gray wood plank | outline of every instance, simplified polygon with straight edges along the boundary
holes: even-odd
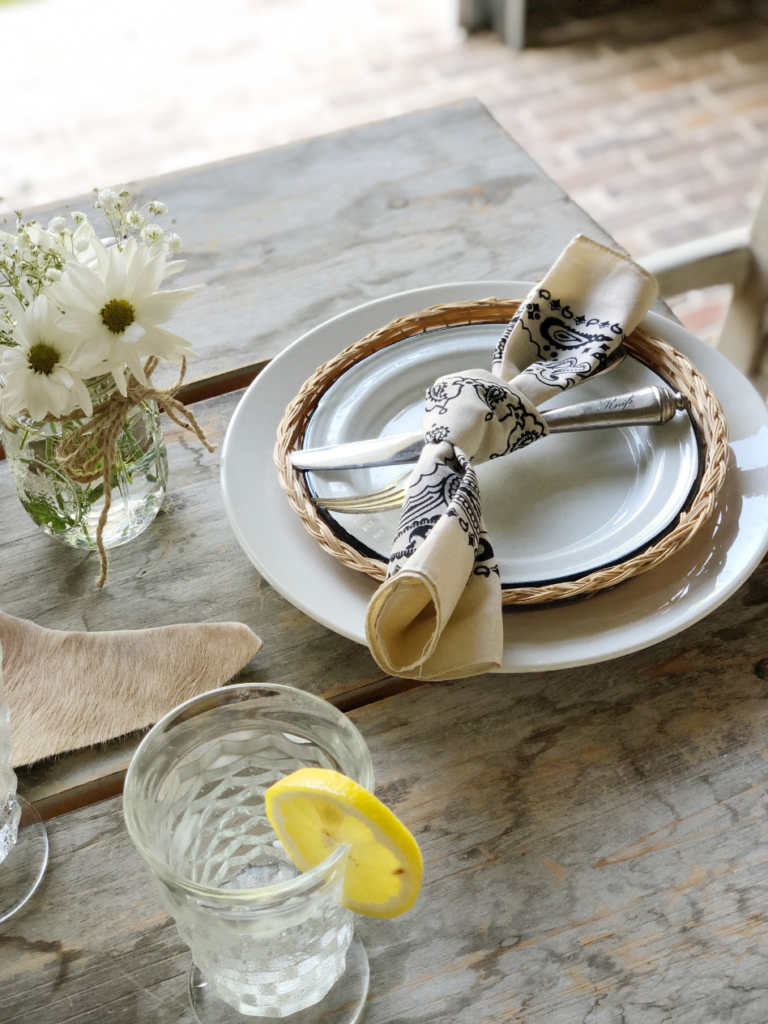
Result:
[[[436,684],[358,709],[352,715],[371,747],[380,795],[415,832],[425,856],[425,886],[414,910],[396,921],[359,920],[373,969],[367,1024],[402,1021],[436,1024],[497,1024],[515,1019],[530,1024],[714,1024],[764,1024],[768,1013],[764,807],[768,778],[763,739],[768,700],[763,665],[767,637],[768,565],[764,563],[747,586],[713,619],[645,652],[594,668]],[[0,926],[0,1021],[15,1024],[71,1024],[95,1021],[192,1023],[184,991],[189,958],[163,911],[123,827],[119,798],[73,812],[50,823],[52,858],[48,875],[28,911]]]
[[[173,329],[192,340],[201,358],[190,369],[190,380],[275,355],[307,330],[330,317],[365,302],[397,291],[449,281],[541,277],[577,230],[609,243],[609,236],[569,199],[503,130],[477,100],[467,100],[271,150],[134,183],[143,195],[163,197],[175,219],[189,265],[179,283],[206,283],[206,292],[182,310]],[[43,222],[64,208],[58,202],[32,211]],[[91,197],[70,200],[71,209],[82,207]]]
[[[368,1021],[473,1022],[681,1024],[762,1024],[768,1016],[763,828],[767,774],[762,726],[768,693],[768,566],[764,564],[741,591],[708,619],[660,645],[615,662],[565,672],[481,678],[403,693],[352,713],[371,744],[382,794],[414,830],[424,849],[427,867],[424,893],[412,914],[392,922],[361,921],[374,972]],[[479,104],[470,101],[144,184],[169,202],[193,251],[188,279],[207,280],[211,288],[186,326],[203,353],[199,376],[272,355],[303,330],[357,302],[403,288],[460,278],[540,276],[576,230],[609,241],[500,130]],[[364,649],[326,631],[287,604],[257,576],[228,530],[218,487],[218,456],[207,454],[170,429],[171,487],[165,511],[141,539],[113,553],[109,589],[95,591],[93,557],[58,547],[40,534],[17,503],[6,466],[0,466],[0,608],[56,628],[127,628],[181,621],[241,619],[262,635],[266,644],[247,674],[337,697],[383,677]],[[123,828],[118,797],[63,815],[51,823],[52,867],[26,912],[0,926],[0,1022],[191,1022],[184,988],[189,958],[155,896]],[[72,759],[73,776],[85,783],[120,764],[128,748],[110,745],[102,763],[97,752]],[[220,441],[237,396],[201,402],[198,415],[213,438]],[[54,765],[21,780],[44,795],[56,790]]]

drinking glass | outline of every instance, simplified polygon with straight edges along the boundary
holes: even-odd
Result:
[[[242,1021],[244,1016],[277,1019],[293,1015],[290,1024],[322,1020],[328,1024],[352,1024],[359,1016],[367,992],[369,971],[365,950],[353,931],[353,914],[340,903],[348,847],[338,847],[326,860],[301,875],[272,829],[265,812],[265,792],[275,781],[303,767],[324,767],[344,773],[372,792],[374,782],[372,764],[365,742],[355,726],[328,702],[288,686],[242,683],[215,690],[189,701],[166,716],[145,736],[130,765],[124,789],[124,810],[128,830],[194,958],[189,992],[196,1018],[205,1024]]]
[[[24,905],[37,888],[42,878],[48,860],[48,843],[46,829],[36,809],[17,794],[17,779],[12,767],[12,746],[9,729],[9,710],[4,698],[2,675],[2,648],[0,645],[0,922],[4,921]]]

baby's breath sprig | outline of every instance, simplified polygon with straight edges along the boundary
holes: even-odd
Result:
[[[97,209],[102,210],[111,228],[116,244],[120,249],[129,238],[138,236],[150,247],[166,244],[170,253],[177,251],[182,243],[179,236],[173,232],[166,233],[162,226],[154,222],[155,218],[166,215],[168,211],[166,204],[154,199],[140,206],[131,202],[131,196],[128,190],[117,192],[111,189],[94,190],[97,197],[93,205]]]
[[[50,286],[61,279],[71,261],[89,264],[96,260],[93,245],[95,230],[86,213],[70,210],[71,223],[65,216],[54,216],[45,227],[33,218],[26,222],[18,211],[15,229],[0,228],[0,344],[10,346],[14,344],[9,330],[15,325],[3,303],[3,295],[13,295],[25,309]],[[132,237],[152,250],[163,248],[168,258],[176,253],[182,244],[179,236],[173,231],[166,231],[154,220],[168,213],[166,204],[154,199],[140,205],[133,202],[129,190],[94,189],[97,197],[93,207],[103,211],[114,237],[116,247],[122,252],[127,241]]]
[[[41,231],[36,221],[24,223],[19,213],[16,233],[0,235],[0,310],[2,306],[2,291],[13,293],[25,308],[52,283],[61,278],[66,259],[62,251],[49,244],[50,236]],[[8,315],[3,309],[4,318],[8,320]]]
[[[18,343],[13,338],[11,332],[14,326],[14,322],[9,313],[3,306],[0,306],[0,345],[10,347],[16,347]]]

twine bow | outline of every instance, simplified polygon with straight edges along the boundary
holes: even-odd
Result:
[[[130,373],[127,379],[126,396],[116,392],[105,402],[95,408],[89,420],[62,440],[57,449],[56,458],[63,471],[76,483],[89,484],[101,477],[104,487],[104,503],[97,526],[96,540],[101,562],[97,586],[102,587],[106,581],[108,562],[103,535],[111,505],[111,475],[119,439],[131,410],[144,401],[155,401],[174,423],[184,429],[192,431],[209,452],[215,451],[216,446],[209,443],[194,416],[175,396],[182,386],[186,370],[186,361],[183,357],[178,378],[170,388],[161,389],[142,384]],[[143,368],[148,382],[159,362],[156,357],[150,357]]]

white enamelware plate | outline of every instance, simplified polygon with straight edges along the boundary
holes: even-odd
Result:
[[[680,411],[668,424],[551,435],[508,457],[477,466],[484,520],[495,552],[504,586],[530,585],[575,577],[624,560],[645,546],[672,523],[687,500],[698,475],[699,458],[697,440],[689,414]],[[426,390],[438,377],[451,372],[489,368],[504,325],[484,324],[453,327],[420,334],[385,348],[349,368],[323,395],[305,433],[304,447],[316,447],[420,430]],[[666,383],[644,364],[630,357],[615,369],[556,397],[541,408],[554,408]],[[399,511],[359,515],[327,514],[336,524],[337,533],[364,553],[388,560],[397,527]],[[406,466],[310,473],[312,492],[324,497],[371,493],[402,476]]]
[[[664,639],[697,622],[730,597],[753,572],[768,548],[768,409],[753,387],[727,360],[677,324],[650,312],[642,325],[687,355],[708,379],[724,408],[729,428],[731,459],[714,515],[687,546],[657,568],[582,602],[504,614],[505,643],[502,673],[564,668],[597,662],[639,650]],[[529,282],[490,281],[433,286],[393,295],[355,308],[309,331],[269,364],[245,393],[229,425],[222,452],[222,483],[225,507],[237,539],[263,577],[298,608],[332,630],[363,644],[366,606],[377,585],[367,576],[348,569],[320,548],[291,509],[277,479],[273,456],[277,428],[287,406],[317,366],[375,329],[396,318],[441,303],[496,297],[523,298],[533,285]]]

